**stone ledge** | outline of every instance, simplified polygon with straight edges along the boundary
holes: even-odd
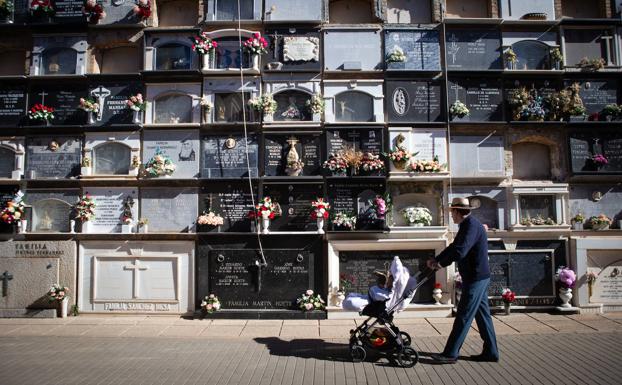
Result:
[[[57,309],[0,309],[0,318],[57,318]]]

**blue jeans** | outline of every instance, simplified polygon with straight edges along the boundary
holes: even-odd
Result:
[[[457,358],[472,322],[475,317],[480,336],[484,342],[483,351],[482,353],[488,357],[493,357],[498,358],[499,356],[493,322],[490,313],[488,301],[488,288],[490,280],[489,278],[470,283],[463,283],[461,298],[457,308],[457,312],[449,338],[442,354],[448,357]]]

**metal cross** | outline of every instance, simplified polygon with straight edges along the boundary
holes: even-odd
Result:
[[[277,31],[275,30],[273,34],[268,36],[272,37],[273,53],[273,57],[274,59],[278,59],[277,49],[278,47],[278,39],[281,37],[283,37],[283,35],[279,35]]]
[[[47,93],[44,92],[46,91],[43,91],[37,95],[40,95],[42,97],[41,104],[44,105],[45,105],[45,101],[44,99],[46,95],[50,95]]]
[[[8,281],[13,279],[13,275],[11,274],[7,271],[5,271],[0,278],[2,281],[2,286],[3,292],[2,296],[5,297],[8,295]]]
[[[613,36],[607,34],[600,37],[600,38],[603,42],[605,46],[606,56],[607,65],[611,64],[612,63],[611,44],[613,40]]]
[[[105,98],[109,96],[112,92],[110,90],[105,88],[102,86],[98,86],[98,87],[90,92],[91,94],[92,95],[98,99],[99,109],[97,116],[97,121],[101,121],[103,113]]]
[[[139,277],[138,272],[142,270],[147,270],[149,266],[141,266],[139,265],[140,261],[137,259],[135,259],[134,264],[127,265],[122,268],[125,270],[132,270],[133,272],[133,298],[139,298]]]

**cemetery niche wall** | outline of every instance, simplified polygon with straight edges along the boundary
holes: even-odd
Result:
[[[323,196],[322,190],[323,184],[319,183],[300,182],[296,183],[282,182],[280,183],[274,182],[263,184],[262,196],[270,198],[279,205],[281,214],[271,221],[269,228],[271,232],[317,231],[317,226],[316,221],[311,218],[311,203],[317,199]]]
[[[384,122],[383,84],[383,80],[352,80],[348,81],[338,80],[324,80],[325,120],[326,123],[374,122],[379,123]]]
[[[28,231],[36,233],[57,233],[61,232],[66,233],[73,232],[74,228],[71,227],[71,223],[75,216],[74,204],[78,201],[79,193],[78,189],[58,189],[54,190],[32,189],[28,189],[25,196],[25,200],[31,207],[31,214],[29,227]]]
[[[265,132],[263,139],[263,149],[264,157],[263,168],[265,177],[278,176],[288,176],[292,177],[305,176],[319,176],[321,172],[322,161],[323,157],[321,152],[322,144],[321,132],[306,132],[286,134],[287,133]]]
[[[171,163],[175,166],[173,173],[164,177],[182,178],[187,179],[199,177],[199,169],[201,153],[199,134],[199,130],[147,130],[143,132],[143,150],[142,152],[144,163],[147,164],[157,155],[161,155],[169,159]],[[149,177],[163,177],[161,176],[149,175]]]
[[[452,28],[447,30],[446,35],[446,42],[447,70],[498,70],[502,69],[501,48],[501,35],[498,29],[464,29]]]
[[[440,82],[421,79],[419,80],[386,80],[386,106],[389,123],[428,122],[437,122],[444,121],[444,105],[443,88]]]
[[[566,86],[571,86],[576,83],[580,86],[579,91],[579,95],[585,108],[585,118],[589,117],[590,120],[599,120],[599,115],[607,105],[618,104],[619,94],[618,88],[619,84],[619,80],[614,79],[591,78],[593,79],[567,80],[564,82]]]
[[[26,179],[73,179],[80,175],[80,168],[82,156],[82,146],[83,142],[82,138],[73,136],[33,136],[27,138],[26,145]]]
[[[433,71],[440,71],[441,67],[441,62],[440,39],[438,30],[394,29],[385,29],[384,32],[385,61],[387,70],[410,70]]]
[[[279,74],[271,74],[271,76],[264,76],[264,93],[271,94],[277,105],[276,111],[271,116],[263,115],[264,123],[287,124],[306,122],[320,123],[321,119],[321,113],[315,112],[311,106],[313,96],[322,99],[320,84],[315,75],[282,76]]]
[[[220,78],[205,78],[203,86],[203,98],[214,107],[211,110],[203,120],[203,124],[239,124],[243,122],[245,117],[247,122],[254,122],[259,119],[249,107],[248,102],[251,99],[260,95],[260,91],[261,83],[259,78],[246,76],[242,84],[239,78],[218,77]]]
[[[33,35],[32,63],[30,71],[30,75],[83,75],[86,71],[86,53],[88,44],[85,35],[67,34],[69,35]]]
[[[78,304],[81,312],[90,313],[149,313],[192,314],[194,307],[194,276],[193,269],[195,256],[194,242],[174,241],[157,241],[143,242],[121,241],[83,241],[80,245],[80,268],[78,274],[80,293]]]
[[[386,17],[385,19],[387,23],[408,24],[417,24],[422,23],[424,24],[432,22],[432,11],[431,6],[432,2],[428,1],[395,0],[394,0],[388,0],[386,8]]]
[[[199,60],[198,56],[192,49],[193,40],[196,30],[191,29],[186,32],[180,32],[176,33],[170,32],[149,32],[145,37],[144,60],[144,71],[182,71],[195,70],[199,68]]]
[[[503,19],[516,20],[528,20],[532,19],[543,20],[556,20],[554,0],[499,0],[500,15]]]
[[[254,208],[257,201],[258,188],[254,182],[252,193],[247,182],[233,181],[228,181],[201,187],[199,199],[199,208],[203,214],[211,212],[223,218],[223,225],[219,226],[214,226],[197,224],[197,232],[201,233],[212,232],[248,233],[255,229],[255,221],[250,219],[249,214]]]
[[[480,78],[476,79],[470,78],[451,78],[449,82],[448,98],[448,102],[450,106],[457,102],[463,103],[467,108],[469,112],[466,116],[461,116],[457,114],[452,114],[450,109],[449,113],[451,121],[464,122],[504,121],[504,103],[502,87],[502,83],[500,79],[490,78]]]
[[[13,180],[20,180],[24,173],[25,154],[24,143],[24,137],[0,137],[0,180],[12,179]]]
[[[405,162],[400,162],[392,161],[390,167],[390,180],[398,180],[403,178],[420,177],[430,179],[443,179],[448,177],[447,131],[444,128],[432,129],[404,127],[389,127],[389,138],[390,142],[389,146],[392,152],[401,149],[411,154],[410,160]],[[436,166],[435,169],[424,170],[420,167],[412,166],[417,162],[427,162]]]
[[[262,10],[262,0],[240,0],[239,2],[235,1],[219,0],[208,0],[204,2],[205,9],[204,13],[205,17],[205,22],[212,22],[217,23],[238,21],[247,22],[257,21],[261,20]]]
[[[87,132],[85,136],[84,157],[90,159],[91,166],[81,167],[81,178],[95,177],[100,178],[104,177],[111,178],[134,178],[138,176],[138,172],[140,165],[140,134],[137,132]]]
[[[213,134],[203,136],[201,142],[201,163],[200,174],[202,179],[221,178],[226,178],[257,177],[259,174],[259,147],[257,136],[252,134],[247,137],[241,134]]]
[[[273,28],[266,28],[264,36],[268,41],[269,45],[267,51],[262,57],[263,69],[270,71],[299,71],[320,72],[322,68],[321,65],[321,38],[319,30],[306,27]],[[304,15],[301,12],[296,14]]]
[[[122,125],[129,125],[134,124],[132,110],[128,108],[126,102],[130,97],[143,92],[142,87],[142,83],[135,78],[128,78],[128,80],[112,82],[91,80],[88,91],[88,97],[99,105],[99,109],[93,116],[92,123],[87,121],[89,125],[99,126]]]
[[[149,232],[169,232],[173,233],[186,232],[190,233],[196,230],[195,224],[198,213],[198,190],[195,188],[145,188],[140,189],[140,218],[144,218],[148,220]]]
[[[506,58],[506,69],[515,70],[539,70],[560,69],[559,64],[554,59],[551,53],[553,49],[559,49],[557,42],[557,35],[555,32],[539,31],[528,32],[504,31],[502,38]],[[509,49],[516,55],[514,62],[507,60]]]
[[[145,124],[173,125],[180,124],[200,124],[201,120],[200,102],[201,86],[199,83],[150,83],[146,84],[147,90],[147,106],[145,112]]]
[[[27,92],[24,84],[20,83],[3,82],[3,84],[0,88],[0,119],[2,119],[3,125],[10,126],[17,126],[24,121],[26,114],[26,102]]]
[[[212,52],[207,55],[201,55],[203,71],[218,72],[227,72],[243,70],[250,73],[258,73],[260,68],[259,63],[259,55],[251,53],[244,48],[244,42],[256,34],[262,34],[258,31],[243,30],[231,29],[223,29],[206,33],[208,37],[217,43],[217,45]]]
[[[265,0],[264,15],[264,22],[321,22],[325,20],[324,15],[324,0]]]
[[[620,199],[622,199],[622,188],[616,184],[606,184],[602,182],[598,184],[572,184],[569,189],[569,215],[574,218],[578,213],[587,219],[583,224],[583,229],[593,229],[588,219],[603,214],[612,221],[609,228],[614,229],[621,229],[620,222],[622,219],[622,209],[620,206]]]
[[[370,180],[340,181],[336,179],[327,181],[328,200],[332,208],[333,212],[330,221],[329,229],[333,231],[383,231],[387,228],[386,219],[386,208],[383,209],[383,204],[378,201],[379,198],[383,199],[386,189],[384,181]],[[338,214],[354,219],[349,221],[350,225],[343,221],[336,221],[334,220]]]
[[[488,135],[484,136],[472,135],[451,135],[450,152],[452,156],[452,177],[459,179],[482,178],[499,179],[504,179],[506,175],[505,166],[504,141],[504,137],[500,135]]]
[[[471,205],[476,208],[470,213],[476,218],[489,230],[506,230],[507,201],[506,194],[506,188],[502,187],[476,186],[454,186],[448,197],[450,201],[457,197],[467,197]],[[458,227],[452,220],[449,225],[452,231],[458,231]]]
[[[591,60],[597,62],[602,60],[602,67],[616,65],[617,61],[614,52],[614,30],[608,27],[588,28],[582,28],[562,27],[561,32],[564,43],[564,58],[566,67],[576,67],[584,70],[591,71],[599,69],[589,64]],[[588,62],[583,63],[584,57]]]
[[[83,190],[84,195],[90,195],[94,202],[95,206],[94,211],[95,215],[93,219],[82,223],[82,233],[121,233],[123,229],[121,225],[128,224],[123,221],[128,215],[131,221],[128,225],[132,226],[136,223],[139,216],[138,199],[138,188],[130,187],[85,187]]]
[[[614,132],[593,132],[589,133],[581,131],[577,131],[569,133],[570,158],[571,170],[574,175],[591,174],[622,174],[622,135]]]
[[[32,83],[29,89],[28,100],[28,108],[29,110],[37,104],[40,104],[49,107],[54,108],[54,118],[49,121],[33,119],[27,119],[29,126],[44,126],[49,124],[61,126],[73,126],[85,124],[87,116],[86,112],[79,108],[80,104],[80,99],[88,97],[86,86],[64,82],[44,80],[40,82]]]
[[[379,29],[348,29],[326,28],[323,30],[324,36],[324,70],[329,72],[332,71],[377,71],[383,68],[383,61],[381,57],[381,34]]]

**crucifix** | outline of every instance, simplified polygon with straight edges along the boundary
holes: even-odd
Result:
[[[97,98],[98,102],[99,108],[97,116],[97,121],[101,121],[102,119],[103,112],[105,100],[106,96],[107,98],[111,93],[111,91],[101,86],[98,86],[98,87],[90,92],[93,96]]]
[[[453,32],[448,40],[452,43],[448,46],[447,51],[447,52],[452,58],[452,64],[455,64],[456,60],[456,56],[458,52],[461,48],[456,44],[459,40]]]
[[[3,292],[2,296],[5,297],[8,295],[8,281],[12,280],[14,276],[7,271],[5,271],[0,277],[0,278],[2,281],[2,288]]]
[[[610,35],[605,31],[603,35],[600,38],[603,43],[605,46],[606,55],[606,59],[607,65],[611,64],[612,62],[611,47],[612,49],[611,44],[613,40],[613,36]]]
[[[455,100],[459,100],[459,91],[461,88],[459,84],[455,83],[450,88],[454,90],[455,90]]]
[[[141,262],[137,259],[135,259],[134,263],[123,267],[124,270],[129,270],[133,271],[133,298],[139,298],[139,277],[138,273],[142,270],[143,271],[148,270],[148,266],[143,266],[139,264]]]
[[[44,91],[43,91],[37,95],[40,95],[42,97],[41,102],[42,105],[45,105],[45,96],[49,94]]]
[[[276,60],[278,60],[278,39],[281,37],[283,37],[283,35],[279,35],[277,31],[275,30],[273,34],[269,35],[268,36],[272,37],[273,57]]]

